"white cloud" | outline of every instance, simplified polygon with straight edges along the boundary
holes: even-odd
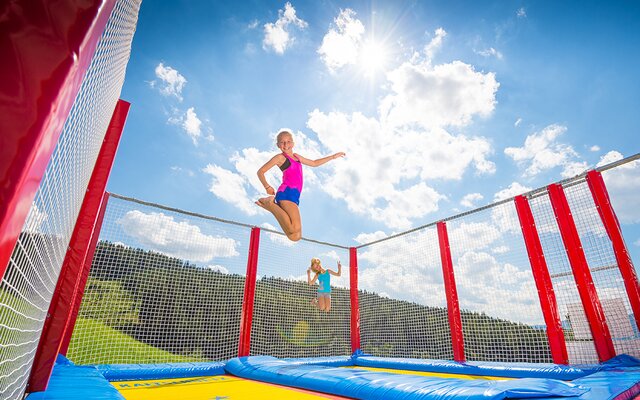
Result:
[[[465,195],[461,201],[460,202],[461,205],[465,207],[470,208],[476,207],[476,202],[482,200],[484,197],[479,193],[470,193],[466,195]]]
[[[229,270],[223,266],[219,265],[209,265],[203,268],[216,272],[224,274],[229,274]]]
[[[601,157],[599,161],[595,166],[600,167],[620,160],[624,158],[624,157],[620,152],[613,150],[615,151],[610,151]]]
[[[519,118],[515,121],[514,126],[515,127],[516,127],[520,126],[523,120],[522,118]]]
[[[436,29],[435,33],[435,37],[429,42],[425,48],[425,55],[428,62],[431,62],[435,53],[442,47],[443,40],[447,33],[444,29],[440,27],[440,28]]]
[[[497,166],[487,158],[493,153],[489,140],[482,137],[467,136],[460,131],[478,117],[486,117],[493,112],[498,84],[493,73],[476,72],[472,66],[459,61],[433,66],[430,61],[413,58],[389,74],[388,94],[381,99],[377,115],[370,117],[358,112],[354,113],[311,111],[306,125],[315,134],[317,139],[308,137],[300,132],[294,133],[297,152],[310,159],[340,151],[346,152],[347,156],[316,169],[305,168],[305,191],[315,187],[345,203],[352,212],[383,222],[387,227],[397,230],[410,228],[414,221],[438,210],[440,202],[447,198],[435,189],[431,181],[462,180],[464,173],[493,174]],[[227,172],[227,176],[234,177],[235,196],[224,197],[229,188],[211,191],[249,214],[252,201],[238,201],[239,197],[248,193],[264,194],[263,189],[256,176],[256,170],[273,155],[256,149],[245,149],[230,158],[236,170]],[[279,174],[266,177],[272,186],[276,186],[280,179]],[[450,133],[447,128],[456,127],[456,133]],[[223,172],[217,169],[217,176]]]
[[[589,150],[592,152],[596,152],[600,151],[600,147],[598,145],[595,145],[591,146]]]
[[[524,186],[517,182],[514,182],[505,189],[499,191],[494,194],[494,201],[498,202],[499,201],[519,195],[533,190],[531,187]]]
[[[26,218],[24,226],[24,231],[32,233],[37,233],[41,231],[41,227],[44,222],[48,219],[48,214],[40,209],[35,202],[32,202],[31,208],[30,208]]]
[[[239,255],[236,249],[238,244],[233,239],[203,234],[199,227],[184,221],[178,222],[172,217],[159,212],[144,213],[136,209],[128,212],[117,221],[127,235],[134,237],[140,244],[152,250],[174,257],[197,262],[207,262],[216,257],[234,257]]]
[[[478,54],[484,57],[494,57],[502,61],[503,57],[503,56],[501,52],[492,47],[489,48],[484,50],[477,51],[477,55]]]
[[[634,245],[640,247],[640,238],[634,242]]]
[[[529,265],[518,266],[508,263],[501,263],[488,253],[468,251],[454,261],[460,307],[467,310],[487,313],[493,317],[530,324],[541,324],[543,320],[534,280]]]
[[[258,211],[259,207],[254,204],[248,197],[245,189],[246,179],[244,176],[235,173],[213,164],[209,164],[202,171],[212,176],[212,179],[209,186],[209,191],[219,198],[239,208],[249,215],[256,215]]]
[[[508,246],[502,245],[496,247],[491,249],[491,252],[495,254],[502,254],[506,253],[510,250]]]
[[[564,126],[553,124],[546,127],[541,131],[527,136],[523,147],[509,147],[504,150],[505,154],[510,157],[520,165],[525,167],[525,176],[533,176],[541,172],[560,166],[564,166],[563,176],[569,175],[583,165],[574,159],[579,156],[571,146],[557,141],[560,136],[566,132],[567,128]]]
[[[169,117],[167,122],[172,125],[179,126],[191,139],[194,145],[197,146],[199,141],[202,136],[202,129],[203,123],[198,117],[194,107],[190,107],[185,113],[176,108],[171,109],[173,114]],[[212,142],[214,139],[213,135],[208,135],[204,138]]]
[[[165,67],[163,63],[160,63],[155,69],[155,76],[161,80],[160,92],[166,96],[174,96],[180,101],[182,101],[182,90],[187,82],[187,80],[175,69],[169,66]],[[153,88],[155,85],[155,80],[150,84]]]
[[[349,64],[356,64],[359,50],[362,44],[362,40],[365,29],[361,21],[355,18],[356,13],[350,9],[340,10],[339,15],[334,19],[335,28],[331,28],[324,36],[320,48],[317,50],[326,66],[333,72],[342,67]]]
[[[382,100],[379,109],[382,121],[389,126],[398,126],[418,124],[426,128],[464,127],[470,124],[474,116],[486,117],[493,112],[496,102],[495,95],[499,85],[493,73],[476,72],[472,66],[459,61],[454,61],[450,63],[431,66],[430,62],[406,62],[388,74],[392,93]]]
[[[384,238],[388,236],[387,235],[386,233],[382,231],[375,231],[377,232],[369,233],[361,233],[357,235],[354,239],[357,243],[362,244],[367,244]]]
[[[178,166],[172,166],[170,167],[171,171],[178,173],[184,173],[190,177],[193,177],[195,174],[192,170],[183,168]]]
[[[256,19],[252,20],[247,26],[248,29],[254,29],[258,27],[259,23],[260,22]]]
[[[197,144],[197,141],[201,134],[201,127],[202,123],[195,112],[193,106],[187,110],[182,126],[187,134],[192,138],[194,144]]]
[[[526,11],[524,7],[520,7],[516,12],[517,17],[520,18],[526,18],[527,16]]]
[[[307,22],[297,17],[295,8],[288,2],[286,2],[284,11],[279,9],[279,19],[274,23],[268,23],[264,25],[264,31],[265,35],[263,41],[263,48],[267,50],[271,49],[278,54],[283,54],[291,46],[295,39],[289,32],[289,26],[293,25],[301,29],[305,28],[308,26]]]
[[[262,232],[271,242],[288,247],[293,247],[296,242],[290,241],[286,236],[282,234],[278,234],[266,231]],[[263,223],[261,226],[272,231],[281,232],[281,229],[271,224],[267,223]]]
[[[623,224],[629,224],[640,223],[640,207],[636,206],[640,203],[640,192],[636,189],[640,187],[640,160],[636,160],[602,172],[602,174],[613,207],[619,220]],[[616,151],[610,151],[602,157],[597,166],[605,165],[622,159],[623,155]]]
[[[561,173],[562,178],[568,178],[573,177],[579,175],[583,173],[587,170],[589,166],[587,162],[581,161],[570,161],[565,164],[562,172]]]

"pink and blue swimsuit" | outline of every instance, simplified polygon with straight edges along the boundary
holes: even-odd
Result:
[[[279,167],[283,172],[283,181],[276,192],[275,201],[277,203],[282,200],[287,200],[299,205],[299,200],[302,189],[303,183],[302,166],[301,162],[291,157],[284,153],[282,153],[286,159],[284,163]]]

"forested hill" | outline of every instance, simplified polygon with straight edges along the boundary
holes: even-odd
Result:
[[[101,241],[96,250],[79,317],[98,320],[142,342],[178,355],[194,356],[210,360],[222,360],[234,356],[237,348],[245,280],[243,275],[221,273],[158,253]],[[309,304],[316,291],[305,282],[293,281],[272,277],[263,277],[257,282],[252,335],[252,354],[265,354],[288,357],[350,354],[350,303],[348,290],[336,288],[333,292],[333,308],[329,314],[320,313]],[[359,291],[362,346],[364,351],[374,355],[451,359],[451,343],[446,309],[386,298],[374,293]],[[465,348],[468,359],[524,361],[551,361],[545,331],[525,325],[493,318],[481,314],[463,311],[462,316],[465,333]]]

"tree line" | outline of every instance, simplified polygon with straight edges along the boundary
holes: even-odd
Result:
[[[237,355],[245,277],[237,274],[226,274],[200,267],[183,260],[152,251],[132,248],[102,240],[97,247],[79,315],[84,318],[93,318],[142,342],[178,355],[194,356],[209,360],[224,360]],[[284,357],[307,357],[350,354],[350,297],[348,289],[334,288],[332,295],[332,312],[323,314],[310,304],[316,290],[306,283],[273,277],[263,277],[257,280],[251,334],[251,353]],[[378,294],[360,290],[359,295],[362,350],[366,353],[381,356],[452,359],[451,342],[446,309],[383,297]],[[470,360],[546,362],[551,360],[545,331],[522,324],[490,317],[481,313],[462,311],[466,356]]]

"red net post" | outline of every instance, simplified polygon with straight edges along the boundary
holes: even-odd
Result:
[[[586,179],[598,211],[614,250],[616,260],[622,276],[629,300],[635,319],[637,327],[640,327],[640,287],[631,257],[624,241],[619,222],[613,209],[604,181],[600,172],[593,170],[587,173]]]
[[[240,327],[240,335],[238,355],[240,357],[249,355],[251,342],[251,331],[253,316],[254,303],[256,286],[258,257],[260,240],[260,228],[253,226],[251,233],[248,256],[246,277]]]
[[[353,353],[360,349],[360,315],[359,310],[358,287],[358,272],[357,253],[357,249],[353,247],[349,248],[350,262],[349,268],[350,274],[350,293],[351,315],[350,327],[351,331],[351,347]]]
[[[66,356],[77,319],[84,292],[89,275],[93,258],[100,234],[101,227],[103,222],[106,209],[108,203],[109,193],[105,192],[101,201],[99,211],[91,238],[83,264],[80,279],[78,284],[77,291],[74,296],[73,307],[66,327],[65,332],[59,353]]]
[[[574,277],[581,302],[584,308],[587,317],[599,360],[603,363],[616,355],[609,329],[605,319],[604,311],[596,290],[582,246],[580,238],[569,206],[561,184],[552,184],[547,187],[550,200]]]
[[[437,227],[441,259],[447,303],[447,308],[451,334],[453,352],[455,361],[462,362],[466,361],[464,349],[464,340],[462,328],[461,315],[458,298],[451,254],[446,224],[443,220],[437,223]]]
[[[74,229],[64,261],[43,329],[38,349],[34,361],[29,382],[29,391],[42,391],[46,389],[57,356],[60,351],[63,339],[65,334],[82,277],[82,272],[88,252],[108,179],[130,106],[128,102],[119,100],[115,109],[91,177]]]
[[[11,2],[4,7],[0,19],[0,75],[0,133],[0,213],[0,279],[4,276],[9,261],[48,163],[95,51],[98,42],[115,4],[115,0],[106,0],[102,2],[87,2],[81,6],[74,0],[56,2],[33,0],[26,5],[19,2]]]
[[[530,206],[526,197],[522,195],[518,195],[514,200],[534,278],[539,297],[544,318],[547,328],[546,332],[548,338],[553,361],[558,364],[568,364],[568,355],[556,298],[551,279],[545,259],[538,233]]]

